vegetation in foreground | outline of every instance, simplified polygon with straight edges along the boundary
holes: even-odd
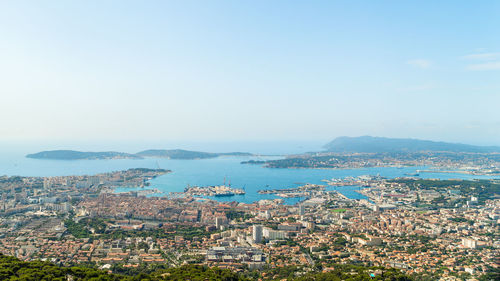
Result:
[[[81,267],[64,267],[58,266],[52,263],[40,261],[22,261],[17,258],[0,254],[0,280],[47,281],[85,280],[120,281],[147,281],[172,280],[176,281],[187,280],[220,280],[224,281],[253,280],[263,278],[270,280],[277,279],[298,280],[302,281],[315,280],[335,281],[340,280],[351,280],[355,281],[368,280],[382,280],[401,281],[412,280],[411,278],[397,270],[349,265],[338,265],[334,266],[332,271],[324,273],[322,272],[312,272],[299,276],[295,276],[295,270],[279,269],[262,274],[257,271],[250,272],[246,274],[238,273],[225,269],[214,267],[208,267],[200,265],[184,265],[180,267],[166,269],[150,274],[143,273],[133,276],[129,276],[113,274],[97,269]]]

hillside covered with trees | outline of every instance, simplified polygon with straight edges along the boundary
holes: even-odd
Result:
[[[0,254],[0,280],[22,281],[65,281],[69,280],[78,281],[96,280],[105,281],[151,281],[170,280],[179,281],[190,280],[194,281],[211,280],[232,281],[255,280],[259,279],[272,280],[323,280],[327,281],[348,280],[358,281],[367,280],[382,280],[401,281],[414,280],[395,269],[386,269],[347,265],[337,265],[334,270],[325,273],[321,272],[311,272],[301,276],[294,276],[295,269],[276,269],[265,272],[254,271],[246,274],[233,272],[227,269],[223,269],[215,267],[208,267],[200,265],[185,265],[178,267],[165,269],[151,274],[141,273],[133,276],[129,276],[109,273],[105,271],[92,268],[80,267],[64,267],[58,266],[52,263],[40,261],[22,261],[16,258]]]

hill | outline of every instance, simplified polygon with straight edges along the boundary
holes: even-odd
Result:
[[[136,154],[145,157],[157,157],[162,158],[179,159],[183,159],[210,158],[217,157],[212,153],[204,152],[190,151],[178,149],[171,150],[155,149],[148,150],[142,151]]]
[[[200,159],[213,158],[223,156],[251,156],[251,153],[243,152],[214,153],[210,152],[193,151],[189,150],[177,149],[152,149],[148,150],[142,151],[136,154],[136,155],[144,157],[156,157],[174,159]]]
[[[29,158],[40,159],[65,160],[84,160],[113,159],[137,159],[141,158],[140,156],[133,154],[118,152],[109,151],[107,152],[85,152],[70,150],[53,150],[51,151],[44,151],[32,154],[29,154],[25,157]]]
[[[221,153],[213,153],[205,152],[193,151],[178,149],[172,150],[146,150],[135,154],[142,157],[154,157],[174,159],[200,159],[213,158],[223,156],[250,156],[253,154],[241,152]]]
[[[411,139],[394,138],[374,137],[370,136],[350,137],[343,136],[337,138],[324,146],[328,152],[345,153],[365,153],[388,152],[410,152],[433,151],[460,152],[483,153],[500,152],[500,147],[490,146],[478,146],[463,144],[431,141],[427,140]]]

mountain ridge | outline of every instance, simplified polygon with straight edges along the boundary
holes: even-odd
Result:
[[[500,152],[500,147],[496,146],[478,146],[466,144],[435,141],[406,138],[393,138],[366,136],[353,137],[342,136],[336,138],[324,146],[327,152],[348,153],[363,153],[386,152],[409,152],[436,151],[459,152],[482,153]]]

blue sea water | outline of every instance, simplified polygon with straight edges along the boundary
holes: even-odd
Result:
[[[388,178],[400,177],[427,167],[410,167],[398,168],[392,167],[352,169],[285,169],[265,168],[259,165],[240,164],[240,162],[252,159],[258,160],[279,158],[279,156],[269,157],[226,157],[198,160],[177,160],[150,158],[134,160],[130,159],[104,160],[76,160],[72,161],[50,160],[41,160],[25,158],[25,154],[32,151],[4,151],[0,156],[0,175],[41,176],[90,175],[100,173],[141,167],[146,168],[160,168],[172,170],[171,173],[152,179],[150,188],[155,188],[166,194],[170,192],[181,192],[189,185],[195,185],[202,186],[223,184],[226,178],[226,184],[230,182],[232,187],[245,189],[246,195],[213,198],[219,201],[235,201],[249,203],[264,199],[274,199],[279,197],[267,194],[258,194],[257,191],[263,189],[278,189],[295,187],[306,183],[323,184],[325,179],[352,177],[364,175],[378,175]],[[421,178],[458,179],[489,178],[484,176],[475,176],[462,174],[440,173],[421,173]],[[352,199],[362,199],[366,197],[356,192],[359,187],[339,187],[335,189]],[[285,199],[287,204],[293,204],[304,198]],[[129,188],[120,188],[115,191],[120,192],[134,190]]]

